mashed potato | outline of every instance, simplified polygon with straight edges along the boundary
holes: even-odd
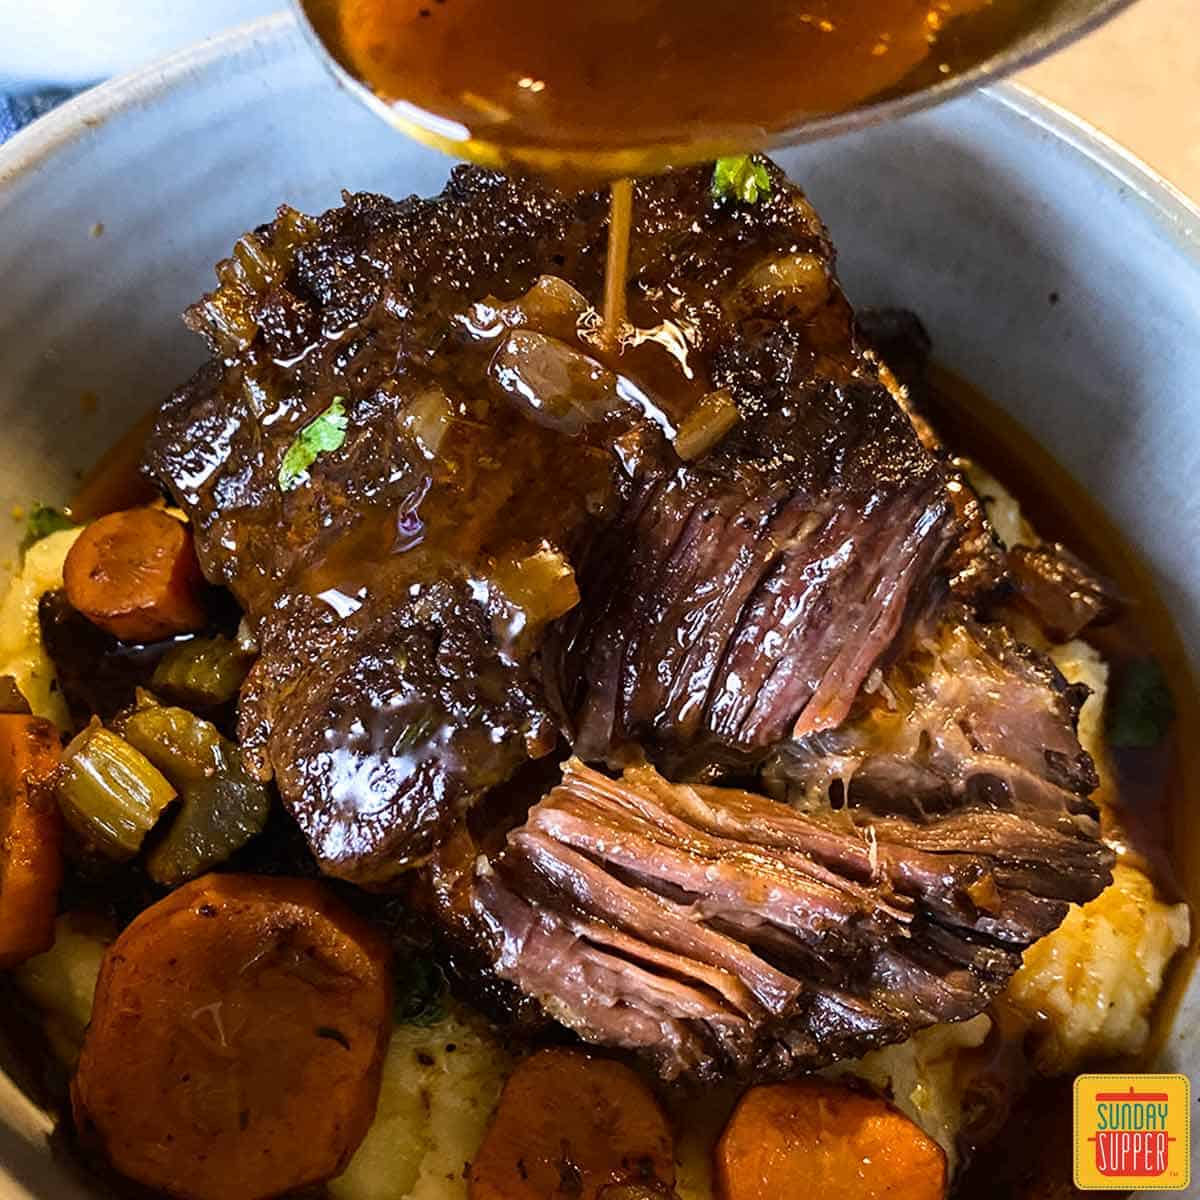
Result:
[[[51,1049],[64,1066],[73,1068],[82,1046],[84,1034],[91,1017],[95,988],[102,959],[110,938],[93,924],[69,914],[58,918],[55,927],[55,942],[50,950],[26,961],[15,970],[14,977],[21,990],[41,1011],[43,1023]]]
[[[1081,638],[1052,647],[1049,652],[1052,660],[1069,682],[1086,684],[1091,693],[1079,713],[1078,736],[1083,747],[1092,756],[1102,776],[1110,773],[1107,750],[1104,740],[1104,708],[1108,690],[1109,668],[1097,650]]]
[[[983,504],[987,517],[1000,542],[1007,548],[1020,544],[1036,545],[1040,539],[1025,517],[1015,496],[992,475],[972,459],[956,458],[955,463]]]
[[[43,593],[63,587],[63,563],[80,530],[64,530],[50,535],[30,546],[26,553],[20,571],[12,578],[0,607],[0,675],[11,675],[35,714],[50,718],[62,729],[67,729],[68,717],[65,704],[57,691],[54,668],[43,647],[38,619],[38,603]]]
[[[375,1121],[346,1171],[326,1186],[332,1200],[464,1200],[466,1193],[465,1169],[477,1150],[512,1061],[484,1021],[464,1009],[458,1009],[433,1027],[406,1025],[395,1028],[384,1064],[381,1093]]]
[[[1120,864],[1115,868],[1113,884],[1088,905],[1074,907],[1059,929],[1030,948],[1003,1001],[1029,1025],[1036,1068],[1047,1075],[1073,1072],[1087,1061],[1137,1054],[1144,1049],[1150,1031],[1149,1016],[1171,958],[1189,941],[1190,915],[1186,904],[1168,905],[1156,897],[1152,882],[1136,867]]]

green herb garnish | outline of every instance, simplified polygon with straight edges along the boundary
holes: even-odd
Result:
[[[395,998],[394,1017],[396,1023],[423,1026],[435,1025],[446,1017],[445,1000],[447,992],[447,983],[441,969],[433,960],[416,954],[406,957],[398,957],[394,971]]]
[[[423,705],[415,710],[397,736],[392,748],[394,754],[406,750],[414,750],[429,743],[445,719],[444,714],[430,705]]]
[[[348,422],[343,397],[335,397],[329,407],[303,428],[289,447],[279,468],[278,483],[281,491],[289,491],[305,479],[309,469],[321,453],[339,450],[345,439]]]
[[[755,204],[761,196],[769,196],[771,189],[771,180],[765,164],[755,156],[749,155],[723,157],[715,162],[711,186],[713,196],[719,199],[729,196],[748,204]]]
[[[1176,714],[1174,700],[1164,673],[1156,659],[1147,657],[1130,662],[1120,674],[1109,707],[1107,723],[1107,736],[1111,745],[1118,748],[1149,748],[1162,740]]]
[[[26,524],[26,532],[21,543],[21,552],[27,551],[29,547],[53,533],[76,527],[75,523],[62,511],[51,506],[36,504],[30,511]]]

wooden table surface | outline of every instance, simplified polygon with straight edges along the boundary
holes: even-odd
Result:
[[[1080,42],[1017,76],[1018,80],[1085,118],[1135,153],[1200,204],[1200,0],[1138,0],[1130,9]]]

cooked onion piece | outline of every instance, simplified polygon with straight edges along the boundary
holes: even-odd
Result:
[[[686,462],[700,457],[711,449],[733,428],[740,416],[737,406],[728,390],[723,388],[708,393],[700,399],[682,423],[674,441],[676,453]]]
[[[553,337],[568,340],[574,337],[580,322],[593,310],[586,298],[572,285],[558,276],[542,274],[525,294],[513,301],[503,302],[491,297],[472,305],[463,322],[471,333],[480,337],[498,336],[504,329],[528,328]]]
[[[535,631],[568,612],[580,602],[580,594],[574,572],[569,560],[558,550],[544,542],[533,552],[522,557],[502,560],[493,565],[491,577],[504,596],[520,613],[524,631]]]
[[[532,420],[547,427],[572,435],[580,433],[588,423],[602,419],[618,405],[617,380],[613,372],[594,359],[560,340],[530,330],[518,329],[509,333],[500,344],[491,362],[489,374],[494,384]]]
[[[742,279],[741,288],[755,303],[784,309],[793,317],[807,318],[828,301],[831,294],[831,282],[825,264],[818,255],[810,253],[795,253],[781,255],[764,260],[752,268]]]

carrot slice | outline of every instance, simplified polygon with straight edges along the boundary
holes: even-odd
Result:
[[[327,1180],[344,1168],[373,1120],[391,1022],[389,951],[383,939],[315,881],[210,874],[187,884],[141,914],[108,949],[98,978],[93,1014],[71,1090],[76,1124],[84,1138],[95,1138],[117,1169],[134,1180],[185,1200],[257,1200]]]
[[[468,1177],[468,1200],[546,1200],[550,1197],[569,1196],[576,1200],[595,1200],[602,1190],[643,1183],[655,1190],[669,1190],[674,1184],[673,1138],[659,1104],[639,1077],[624,1065],[576,1051],[553,1049],[538,1052],[519,1065],[509,1078]]]
[[[96,625],[125,642],[151,642],[203,628],[207,619],[201,599],[202,579],[189,528],[160,509],[146,507],[111,513],[88,525],[73,544],[64,563],[64,583],[69,603]]]
[[[51,780],[59,759],[59,737],[51,722],[24,714],[0,713],[0,969],[10,968],[50,948],[54,940],[54,920],[62,872],[61,849],[61,818],[53,793]]]
[[[812,1196],[827,1200],[943,1200],[947,1184],[945,1155],[939,1146],[908,1118],[883,1099],[839,1083],[813,1079],[751,1088],[740,1100],[715,1150],[718,1200],[775,1200],[788,1196]]]

